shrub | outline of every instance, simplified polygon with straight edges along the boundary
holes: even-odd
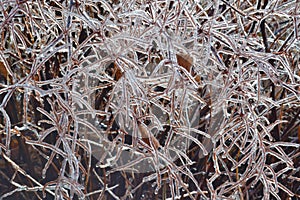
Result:
[[[1,199],[15,198],[20,199],[235,199],[276,199],[299,198],[300,140],[299,99],[299,36],[299,2],[294,0],[286,1],[201,1],[128,1],[122,0],[100,1],[33,1],[0,1],[0,100],[1,151],[0,162],[0,191]]]

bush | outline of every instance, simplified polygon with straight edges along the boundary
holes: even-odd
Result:
[[[299,90],[300,71],[299,66],[300,34],[299,1],[233,1],[145,1],[105,0],[80,2],[76,0],[46,1],[24,1],[0,1],[0,100],[1,151],[0,160],[0,195],[2,199],[190,199],[284,199],[300,197],[299,162],[300,123]]]

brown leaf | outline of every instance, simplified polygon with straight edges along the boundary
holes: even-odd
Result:
[[[143,141],[148,145],[152,147],[157,150],[160,146],[160,144],[158,140],[149,132],[148,128],[145,124],[141,123],[138,123],[139,130]]]
[[[116,63],[114,63],[114,79],[117,81],[121,78],[123,74],[119,67],[118,67]]]
[[[8,73],[6,67],[5,67],[3,62],[0,62],[0,75],[2,76],[7,80]]]
[[[186,54],[176,54],[176,56],[178,64],[179,65],[186,69],[189,73],[191,68],[191,67],[193,63],[193,59],[190,55]]]

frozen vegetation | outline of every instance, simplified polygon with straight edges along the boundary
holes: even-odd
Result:
[[[294,0],[101,0],[0,0],[0,199],[195,199],[300,199],[300,53],[300,2]]]

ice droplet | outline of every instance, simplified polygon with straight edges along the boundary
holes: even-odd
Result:
[[[153,182],[151,186],[154,187],[156,186],[156,182],[154,182],[154,184]]]
[[[45,179],[46,177],[46,171],[47,173],[46,169],[43,169],[42,172],[42,179]]]
[[[6,154],[9,158],[11,154],[11,150],[7,149],[9,150],[6,150]]]
[[[25,53],[28,54],[32,52],[32,49],[30,48],[26,48]]]

